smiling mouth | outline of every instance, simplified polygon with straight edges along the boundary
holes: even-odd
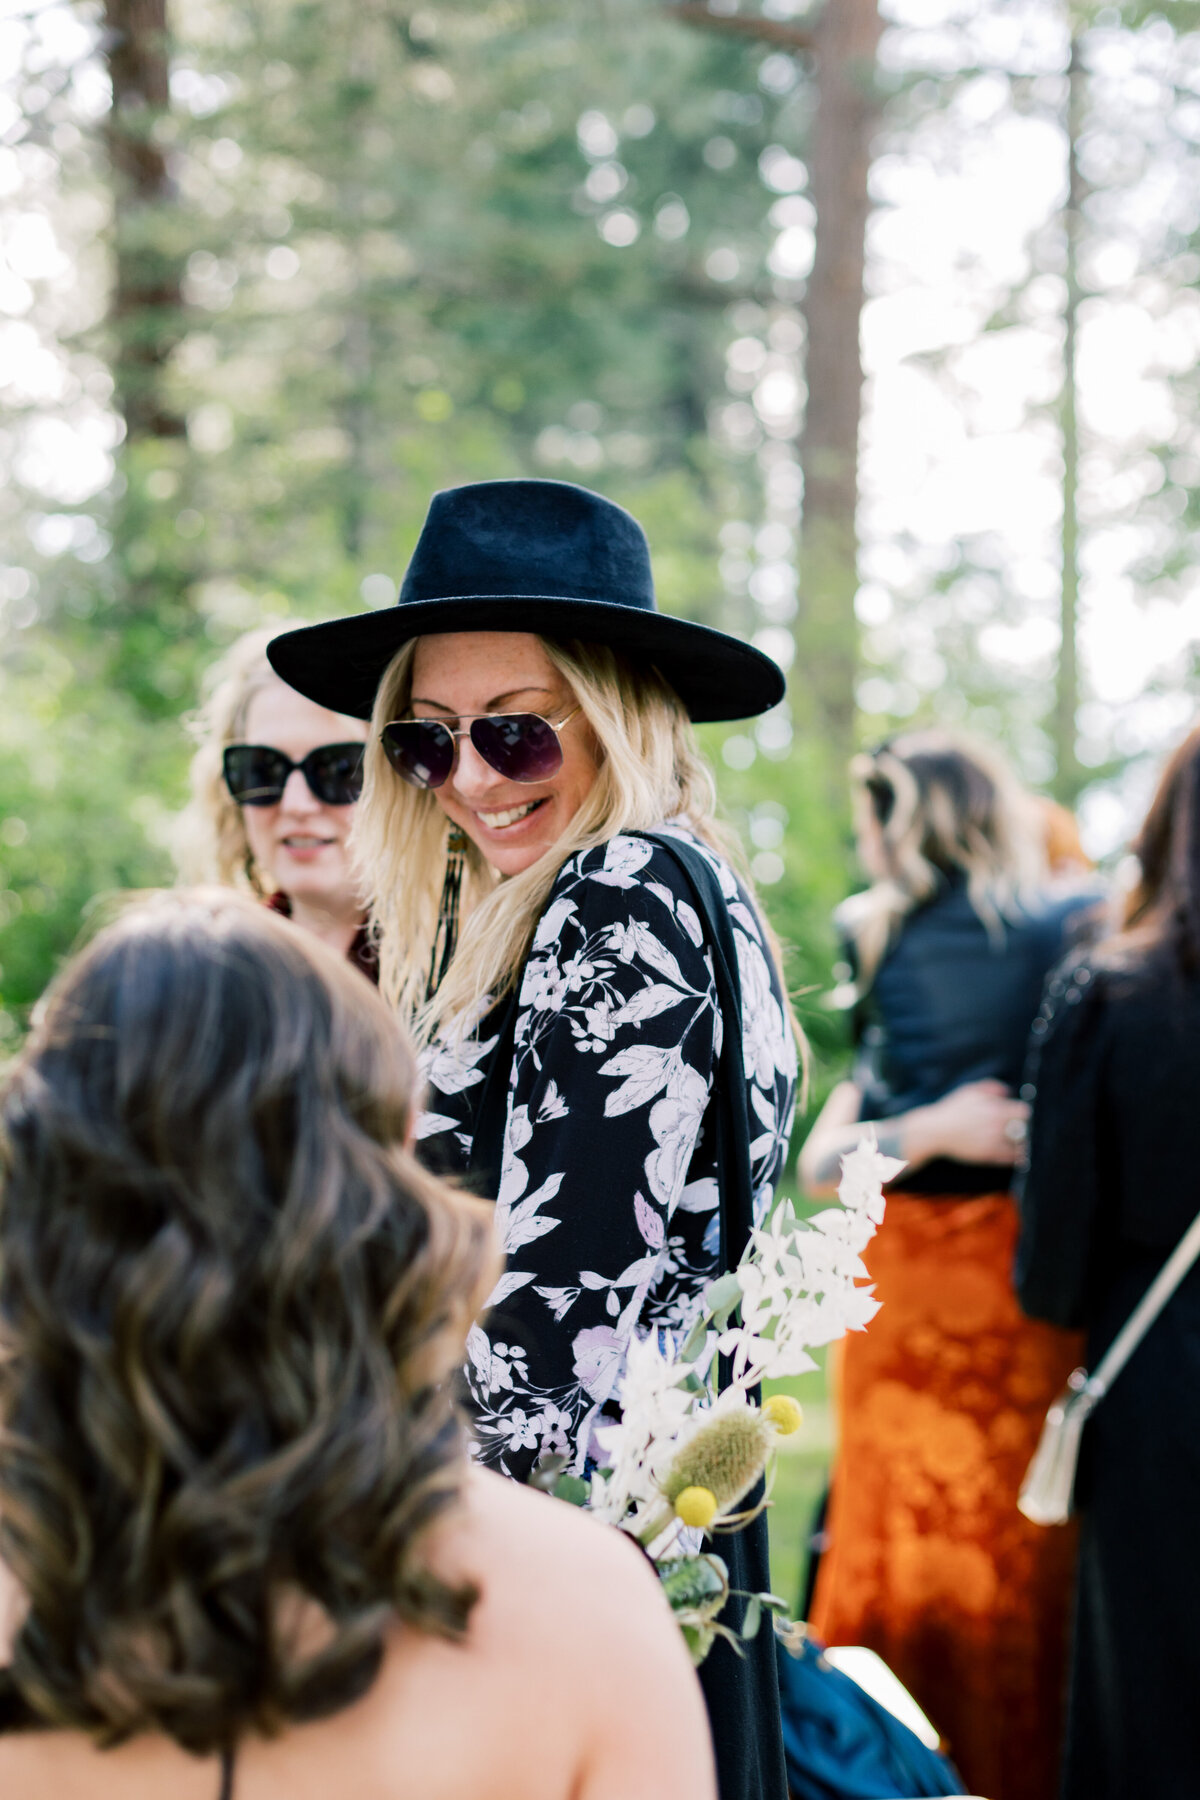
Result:
[[[489,813],[480,812],[476,815],[482,823],[490,829],[501,829],[524,819],[544,803],[546,796],[517,807],[511,808],[501,812]]]
[[[290,849],[310,849],[324,847],[332,843],[332,838],[294,834],[284,838],[282,842],[284,846]]]

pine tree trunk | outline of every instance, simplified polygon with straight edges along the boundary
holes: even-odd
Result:
[[[164,368],[180,334],[182,259],[171,243],[170,216],[174,195],[158,127],[170,107],[167,0],[105,0],[105,50],[113,90],[107,137],[114,192],[115,279],[110,316],[116,339],[113,362],[117,401],[125,421],[127,442],[183,436],[186,427],[164,393]]]
[[[855,621],[858,442],[863,380],[859,336],[862,309],[871,142],[879,106],[874,79],[876,55],[882,27],[876,0],[827,0],[815,32],[817,101],[811,159],[811,193],[817,214],[815,258],[805,301],[807,406],[800,447],[804,484],[801,591],[793,701],[805,725],[819,732],[833,755],[838,781],[853,746],[857,633]]]
[[[1080,297],[1078,257],[1081,222],[1082,182],[1078,156],[1078,141],[1082,119],[1084,76],[1078,39],[1072,39],[1066,117],[1068,157],[1068,196],[1064,220],[1066,293],[1064,312],[1063,380],[1059,404],[1063,465],[1061,552],[1060,645],[1056,677],[1052,732],[1056,767],[1054,795],[1065,804],[1074,805],[1084,777],[1077,758],[1078,664],[1077,651],[1079,579],[1077,498],[1079,453],[1077,411],[1077,326]]]

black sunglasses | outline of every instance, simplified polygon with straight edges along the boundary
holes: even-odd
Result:
[[[548,779],[562,766],[563,754],[558,732],[581,710],[578,705],[554,723],[532,713],[474,715],[465,729],[453,730],[440,720],[414,719],[391,721],[382,731],[379,738],[392,770],[412,785],[428,790],[442,786],[451,774],[456,759],[458,738],[469,737],[474,748],[487,765],[504,777],[518,783],[536,783]]]
[[[362,790],[364,743],[358,741],[320,745],[296,763],[280,750],[264,745],[232,744],[223,751],[223,774],[229,793],[238,806],[266,806],[279,804],[292,771],[300,769],[313,796],[323,804],[341,806],[357,802]]]

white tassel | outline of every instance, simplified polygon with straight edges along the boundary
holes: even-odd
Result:
[[[1074,1370],[1064,1391],[1049,1408],[1038,1445],[1023,1482],[1017,1504],[1022,1514],[1032,1522],[1042,1526],[1066,1523],[1071,1516],[1074,1485],[1083,1427],[1107,1386],[1088,1376],[1086,1369]]]

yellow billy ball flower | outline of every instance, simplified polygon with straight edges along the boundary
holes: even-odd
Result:
[[[801,1405],[791,1396],[784,1393],[777,1393],[766,1400],[762,1408],[763,1417],[772,1424],[779,1435],[784,1436],[791,1435],[801,1426],[803,1415]]]
[[[718,1510],[717,1499],[711,1490],[702,1486],[689,1486],[682,1490],[674,1501],[674,1511],[684,1525],[704,1529],[711,1523]]]

